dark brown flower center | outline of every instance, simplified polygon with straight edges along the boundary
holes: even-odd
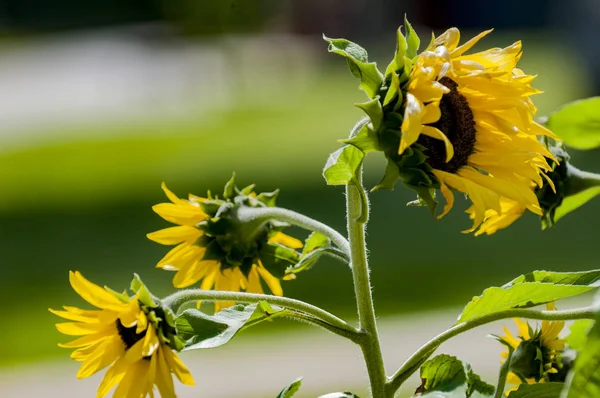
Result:
[[[444,77],[438,81],[450,89],[450,93],[444,94],[440,102],[441,118],[432,126],[437,128],[445,134],[452,144],[454,149],[454,155],[450,161],[446,163],[446,151],[443,141],[423,135],[420,136],[418,142],[427,148],[425,154],[429,157],[427,161],[433,168],[452,173],[454,173],[461,167],[467,164],[469,156],[473,153],[476,139],[476,131],[473,113],[470,108],[467,100],[457,89],[458,84],[448,77]]]
[[[136,326],[130,327],[125,327],[118,318],[116,324],[117,330],[120,337],[122,341],[125,345],[127,350],[133,346],[133,345],[145,337],[147,331],[145,330],[138,334],[136,332]]]

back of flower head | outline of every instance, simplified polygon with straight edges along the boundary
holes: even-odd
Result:
[[[172,284],[177,288],[184,288],[201,281],[200,288],[206,290],[245,291],[255,293],[264,293],[261,279],[266,284],[272,294],[281,296],[283,292],[280,279],[290,279],[285,270],[299,262],[300,255],[296,250],[303,246],[302,242],[283,233],[288,224],[273,220],[264,219],[242,220],[245,210],[253,208],[274,207],[279,191],[256,194],[253,184],[242,189],[235,187],[235,174],[226,184],[221,198],[210,193],[204,198],[189,194],[188,199],[181,199],[171,192],[163,182],[162,188],[172,203],[162,203],[154,206],[153,210],[165,220],[177,225],[148,234],[148,238],[158,243],[166,245],[177,245],[158,262],[157,267],[176,272]],[[235,304],[231,302],[220,302],[215,305],[216,311]]]

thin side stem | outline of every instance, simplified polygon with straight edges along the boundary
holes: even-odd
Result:
[[[500,369],[499,376],[495,391],[494,398],[503,398],[506,382],[509,372],[512,359],[512,356],[514,352],[514,348],[508,344],[505,344],[508,350],[508,355],[505,361],[502,365]]]
[[[369,376],[372,396],[378,398],[386,397],[385,392],[386,375],[376,322],[375,312],[373,304],[366,250],[365,231],[365,224],[358,220],[365,218],[363,212],[368,212],[368,205],[365,201],[366,197],[362,183],[362,170],[360,170],[356,182],[348,185],[346,189],[348,229],[351,252],[351,264],[353,272],[353,279],[358,312],[359,324],[360,328],[368,334],[361,346]]]
[[[345,329],[341,329],[319,319],[307,314],[293,310],[289,310],[291,315],[285,317],[293,320],[303,322],[311,325],[317,327],[324,329],[330,332],[346,338],[359,345],[365,338],[366,334],[361,331],[355,330],[351,332]]]
[[[424,345],[409,358],[402,366],[388,381],[386,385],[386,390],[392,394],[398,390],[404,381],[410,377],[417,369],[414,368],[414,364],[429,358],[438,347],[444,342],[456,336],[474,328],[499,320],[509,318],[523,318],[539,320],[560,321],[582,319],[595,319],[598,309],[595,305],[582,308],[570,310],[548,311],[529,309],[512,309],[491,314],[458,324],[436,336]]]
[[[302,301],[289,298],[263,294],[257,294],[241,292],[217,291],[212,290],[190,289],[185,289],[174,293],[161,301],[162,303],[176,313],[182,305],[188,302],[201,300],[210,301],[230,301],[250,303],[255,303],[263,301],[285,308],[292,309],[312,316],[336,328],[352,334],[361,334],[358,330],[336,316],[320,308]]]
[[[350,258],[350,246],[348,241],[338,232],[329,226],[302,214],[287,209],[276,207],[265,207],[259,208],[241,207],[237,215],[241,221],[254,221],[258,219],[263,219],[265,220],[274,219],[286,222],[308,230],[318,232],[326,236]]]

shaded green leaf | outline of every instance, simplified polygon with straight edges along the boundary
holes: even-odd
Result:
[[[600,396],[600,323],[596,322],[587,335],[587,339],[583,347],[578,353],[574,366],[567,377],[566,385],[561,396],[563,398],[595,398]]]
[[[298,379],[294,381],[294,382],[287,386],[278,394],[277,398],[291,398],[297,392],[298,392],[301,386],[302,382],[302,378],[298,378]]]
[[[467,376],[462,362],[455,357],[443,354],[435,357],[429,360],[422,365],[420,372],[420,376],[422,383],[421,387],[423,392],[435,391],[442,392],[450,392],[462,388],[466,397],[466,387]]]
[[[556,208],[554,216],[554,221],[557,221],[569,213],[577,209],[595,197],[600,193],[600,187],[593,187],[576,194],[565,197],[560,205]]]
[[[592,149],[600,146],[600,97],[593,97],[587,99],[579,100],[566,105],[562,107],[550,115],[547,121],[547,127],[557,135],[569,146],[578,149]]]
[[[240,331],[254,325],[264,321],[273,319],[288,314],[287,310],[271,305],[265,302],[261,302],[249,305],[237,305],[223,310],[213,315],[208,315],[197,309],[187,309],[176,318],[176,325],[179,335],[186,340],[186,345],[185,350],[201,349],[218,347],[225,344],[230,340]]]
[[[477,396],[492,396],[495,391],[495,387],[486,382],[482,380],[480,376],[474,372],[470,364],[465,364],[465,368],[467,379],[467,392],[466,394],[469,398]]]
[[[590,319],[582,319],[574,322],[569,329],[569,334],[566,339],[568,344],[570,348],[577,351],[581,351],[584,347],[587,340],[587,336],[590,330],[594,323],[594,321]]]
[[[329,238],[322,234],[317,232],[312,232],[306,240],[304,246],[303,251],[297,264],[286,270],[286,274],[295,274],[310,269],[322,255],[332,251],[337,256],[337,250],[331,246]]]
[[[377,68],[376,63],[372,62],[368,62],[368,55],[366,50],[357,44],[345,39],[330,39],[323,35],[323,39],[328,43],[328,51],[338,54],[346,58],[350,69],[353,75],[361,80],[360,88],[365,91],[370,98],[375,98],[383,83],[383,75]]]
[[[352,145],[345,145],[330,155],[324,168],[323,173],[328,185],[347,185],[355,178],[364,158],[364,153],[359,149]]]
[[[571,273],[563,273],[543,271],[537,271],[520,276],[502,287],[491,287],[485,290],[482,295],[474,297],[465,307],[457,322],[460,323],[494,313],[516,308],[527,308],[564,298],[584,293],[596,288],[600,274],[599,270],[585,272]]]
[[[562,389],[565,383],[553,382],[549,383],[527,384],[523,384],[519,385],[518,389],[510,392],[508,396],[510,398],[559,398]]]

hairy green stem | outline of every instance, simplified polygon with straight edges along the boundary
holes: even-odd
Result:
[[[600,174],[579,170],[579,169],[567,162],[567,173],[568,177],[566,180],[565,195],[568,196],[577,194],[588,189],[600,186]]]
[[[183,304],[193,301],[203,300],[208,301],[230,301],[250,303],[255,303],[263,301],[285,308],[293,310],[310,315],[336,328],[355,335],[359,335],[360,331],[350,325],[343,320],[332,314],[320,308],[302,301],[284,297],[262,294],[255,294],[251,293],[207,290],[195,289],[184,289],[176,292],[162,300],[162,304],[169,308],[176,313]]]
[[[257,208],[243,207],[239,209],[237,216],[242,221],[254,221],[263,219],[266,220],[274,219],[286,222],[308,230],[318,232],[326,236],[340,249],[350,258],[350,246],[348,241],[338,232],[332,228],[320,222],[302,214],[287,209],[276,207],[265,207]]]
[[[444,342],[456,336],[474,328],[496,321],[508,318],[523,318],[540,320],[560,321],[582,319],[595,319],[598,309],[595,305],[587,307],[570,310],[548,311],[529,309],[511,309],[483,316],[458,324],[443,332],[429,341],[413,354],[391,378],[387,381],[386,388],[388,394],[394,394],[400,387],[416,370],[414,364],[422,361],[430,357],[437,348]]]
[[[500,369],[499,376],[495,391],[494,398],[503,398],[506,382],[510,368],[510,365],[512,360],[512,356],[514,352],[514,348],[508,344],[504,343],[508,350],[508,355],[505,361],[502,365]]]
[[[360,170],[356,181],[348,185],[346,189],[348,229],[351,253],[351,264],[353,272],[353,279],[358,312],[359,324],[360,328],[366,332],[367,336],[360,345],[364,356],[369,376],[372,396],[376,398],[386,397],[385,390],[386,374],[379,339],[372,296],[366,250],[365,231],[365,225],[361,220],[366,219],[366,211],[368,215],[368,204],[362,183],[362,170]]]

